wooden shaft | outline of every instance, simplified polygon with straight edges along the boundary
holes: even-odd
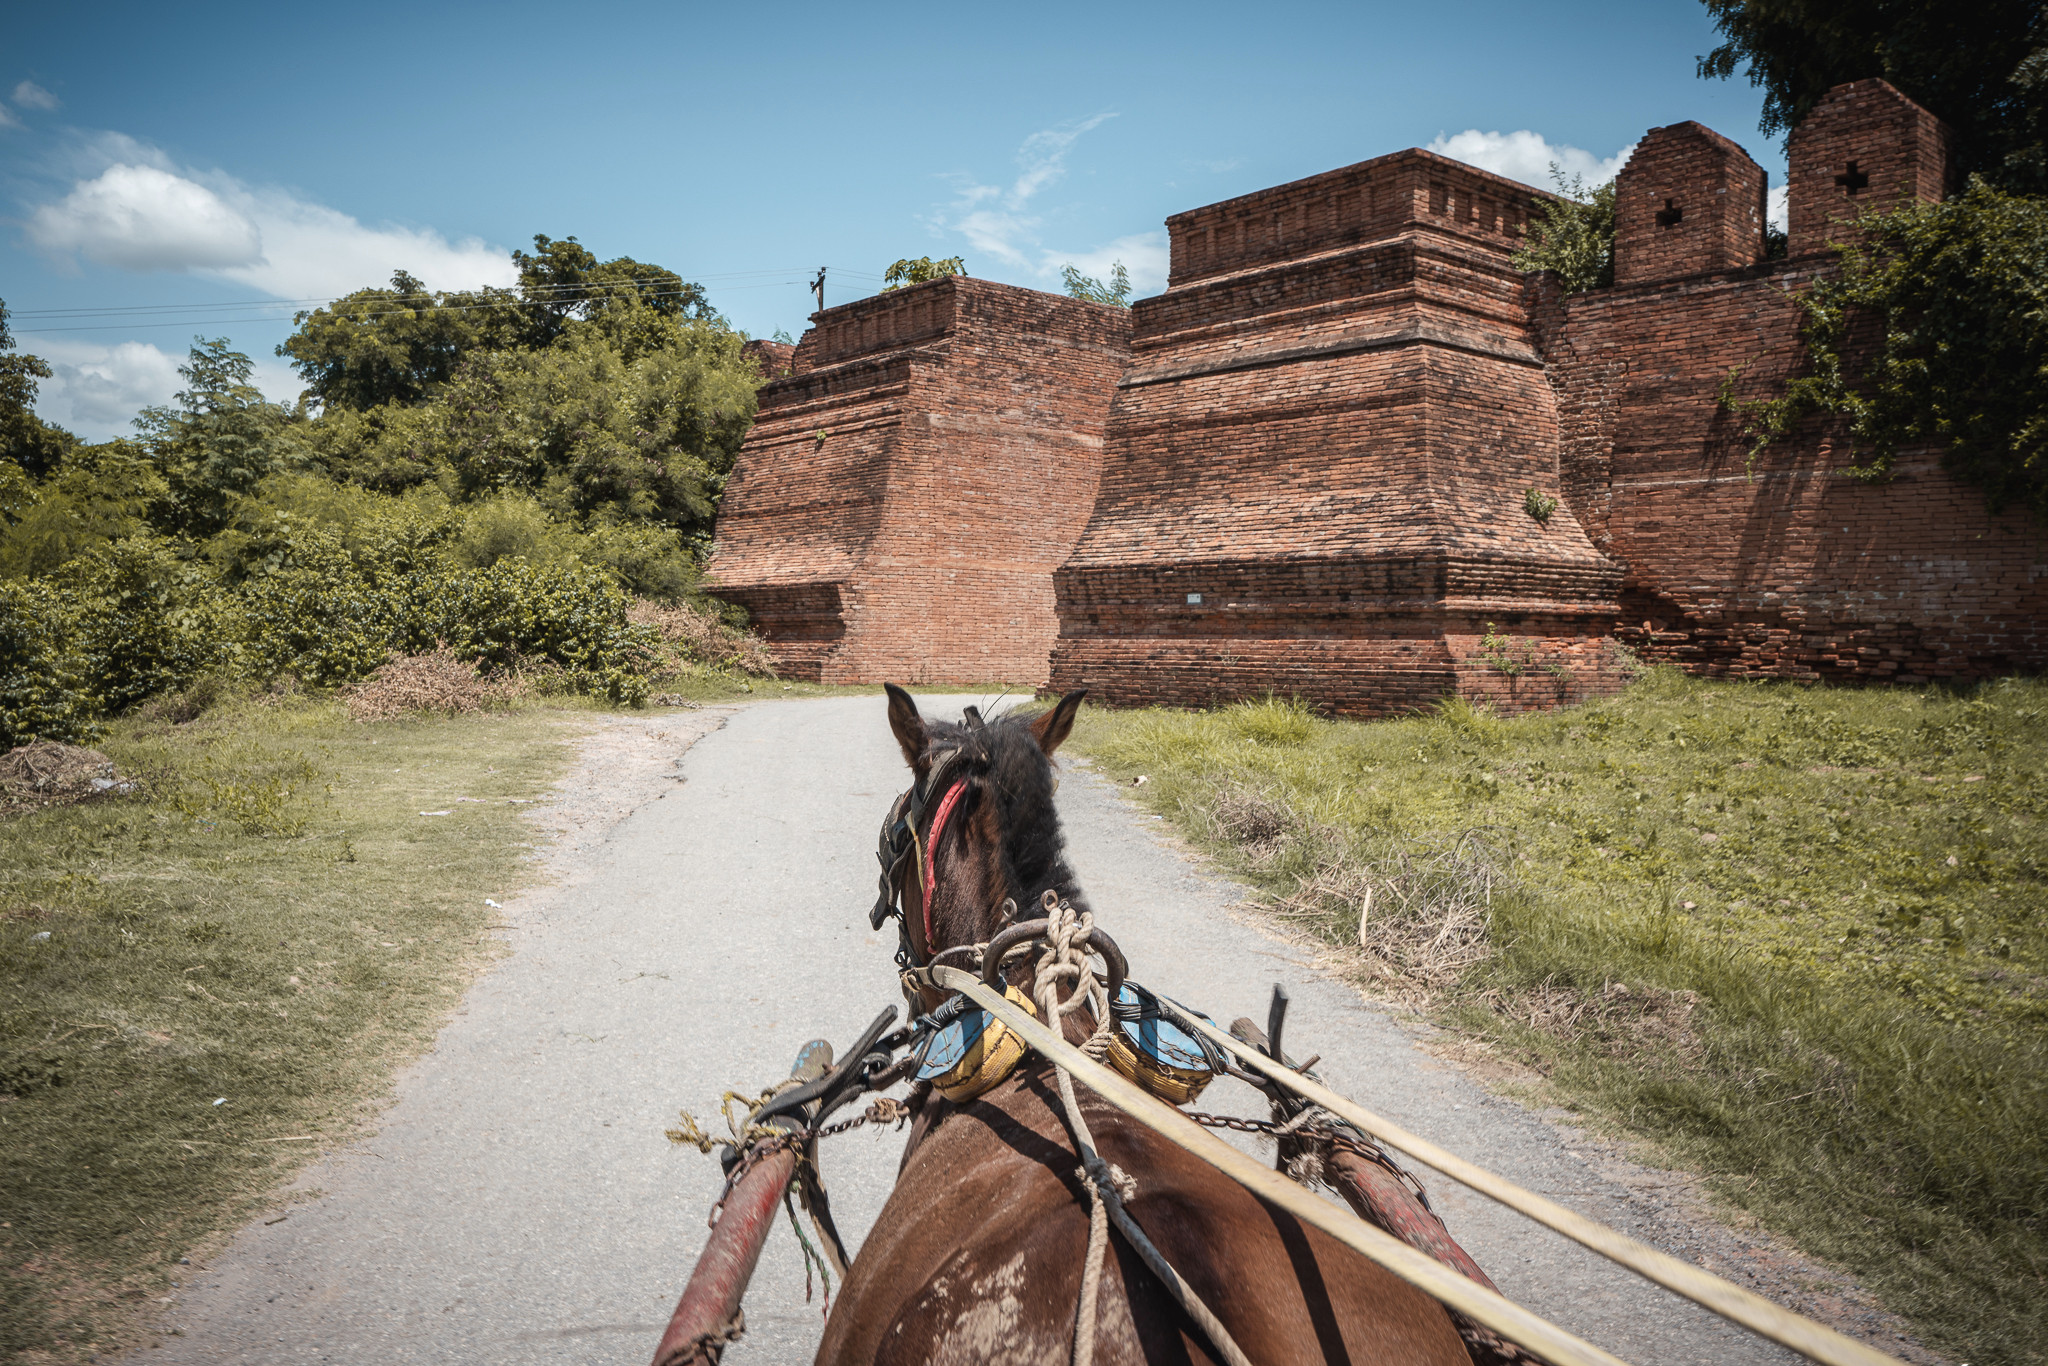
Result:
[[[784,1147],[758,1160],[728,1195],[653,1358],[653,1366],[715,1366],[729,1343],[736,1340],[745,1327],[740,1304],[775,1218],[777,1207],[795,1171],[796,1154]]]
[[[1489,1172],[1373,1114],[1300,1073],[1283,1066],[1182,1008],[1173,1012],[1184,1026],[1196,1029],[1247,1065],[1400,1151],[1697,1304],[1826,1366],[1901,1366],[1897,1359],[1764,1299],[1702,1269],[1658,1251]]]
[[[1627,1366],[1621,1360],[1546,1321],[1317,1196],[1289,1178],[1258,1163],[1085,1054],[966,972],[941,966],[928,971],[940,986],[967,994],[1043,1054],[1117,1108],[1224,1172],[1263,1200],[1319,1228],[1441,1302],[1537,1354],[1553,1366]]]

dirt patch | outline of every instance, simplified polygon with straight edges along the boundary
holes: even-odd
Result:
[[[119,774],[110,758],[100,751],[38,739],[0,756],[0,805],[10,809],[63,804],[135,791],[134,781]]]
[[[462,659],[444,644],[427,653],[396,658],[379,667],[369,678],[344,690],[344,701],[352,719],[364,722],[388,720],[415,713],[450,715],[503,708],[522,692],[514,679],[484,679],[473,663]]]

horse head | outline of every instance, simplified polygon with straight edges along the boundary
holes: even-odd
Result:
[[[1008,716],[986,721],[971,707],[963,724],[923,718],[908,692],[888,684],[888,716],[892,730],[913,773],[913,783],[884,832],[884,858],[896,864],[883,894],[900,899],[907,965],[921,965],[988,941],[1024,908],[1027,919],[1048,889],[1078,907],[1084,903],[1064,853],[1064,841],[1053,799],[1056,782],[1052,756],[1071,731],[1083,692],[1070,693],[1035,718]],[[954,954],[953,966],[968,966],[963,956]],[[892,830],[899,844],[891,855]]]

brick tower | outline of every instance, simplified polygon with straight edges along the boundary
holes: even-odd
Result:
[[[1940,201],[1949,191],[1953,136],[1946,124],[1883,80],[1874,78],[1833,87],[1792,131],[1787,142],[1790,253],[1795,256],[1824,252],[1829,242],[1841,239],[1844,226],[1863,213],[1893,209],[1909,203]]]
[[[1126,363],[1129,319],[1124,311],[982,280],[951,277],[819,312],[792,356],[763,352],[763,369],[788,372],[760,390],[760,410],[722,502],[706,587],[747,609],[785,676],[827,682],[1043,682],[1056,626],[1050,575],[1078,539],[1099,476],[1102,431],[1114,383]]]
[[[1351,715],[1379,715],[1425,705],[1450,692],[1486,697],[1507,708],[1547,705],[1612,685],[1602,645],[1615,616],[1621,568],[1600,554],[1562,501],[1542,521],[1528,509],[1559,489],[1554,399],[1528,332],[1521,277],[1510,262],[1535,192],[1524,185],[1415,149],[1172,217],[1169,290],[1135,305],[1131,363],[1110,410],[1100,493],[1081,542],[1055,576],[1061,634],[1053,655],[1053,688],[1089,687],[1111,702],[1194,704],[1276,690]]]

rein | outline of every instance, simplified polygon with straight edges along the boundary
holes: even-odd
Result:
[[[941,800],[929,833],[923,842],[923,862],[920,876],[923,930],[927,965],[932,958],[933,928],[931,914],[935,877],[936,850],[947,822],[965,791],[968,783],[963,779],[952,784]]]

